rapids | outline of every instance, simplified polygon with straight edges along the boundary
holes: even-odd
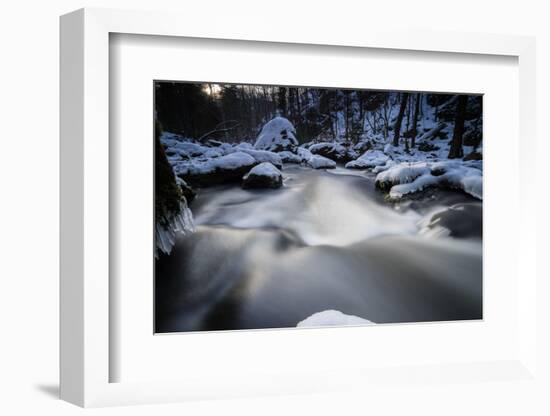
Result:
[[[385,202],[382,194],[374,189],[374,177],[370,174],[338,168],[329,172],[289,165],[284,168],[285,184],[280,190],[244,190],[233,184],[202,189],[192,206],[197,232],[179,237],[170,255],[156,260],[155,281],[155,312],[156,332],[169,332],[292,327],[314,313],[331,308],[378,323],[482,319],[482,203],[462,193],[441,191],[424,194],[422,198],[393,205]]]

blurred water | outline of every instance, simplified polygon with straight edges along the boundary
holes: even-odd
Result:
[[[197,231],[178,240],[171,255],[156,262],[156,332],[287,327],[292,327],[313,313],[328,309],[335,309],[379,323],[474,319],[482,318],[482,276],[481,203],[463,194],[452,192],[441,193],[394,207],[383,201],[383,196],[375,190],[372,176],[340,169],[331,173],[296,167],[285,167],[285,186],[279,190],[242,190],[237,185],[203,189],[191,207],[195,216]]]

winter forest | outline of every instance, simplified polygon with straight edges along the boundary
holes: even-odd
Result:
[[[155,318],[156,332],[164,332],[357,325],[475,319],[482,319],[482,260],[483,96],[477,95],[419,92],[155,81]]]

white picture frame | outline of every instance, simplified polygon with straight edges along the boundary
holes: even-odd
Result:
[[[307,32],[293,27],[281,32],[275,23],[243,28],[237,35],[229,22],[206,28],[198,20],[188,19],[172,13],[127,11],[100,9],[82,9],[61,17],[61,313],[61,390],[61,398],[84,407],[191,400],[197,398],[240,397],[254,395],[329,391],[347,387],[340,380],[352,380],[358,386],[404,379],[410,371],[387,368],[366,371],[345,369],[330,369],[334,377],[320,378],[316,372],[297,374],[283,368],[280,373],[252,380],[233,382],[235,374],[222,374],[216,382],[205,378],[183,381],[129,382],[110,382],[109,364],[117,358],[110,349],[110,284],[109,231],[110,227],[109,198],[110,179],[109,136],[109,36],[114,33],[259,42],[278,42],[283,49],[285,44],[317,45],[462,54],[503,55],[517,58],[519,69],[519,138],[529,144],[519,148],[519,212],[517,273],[522,270],[521,283],[517,290],[518,342],[517,353],[505,360],[457,364],[450,362],[422,367],[415,376],[421,379],[433,379],[442,375],[447,379],[477,382],[483,379],[480,374],[504,374],[507,378],[519,381],[536,376],[536,311],[535,294],[537,275],[535,264],[535,217],[529,214],[535,204],[533,186],[528,179],[526,170],[535,158],[535,42],[533,38],[516,36],[403,30],[391,27],[341,31],[329,34],[321,27],[312,26]],[[338,336],[333,331],[328,336]]]

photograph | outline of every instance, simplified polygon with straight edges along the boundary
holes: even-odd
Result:
[[[483,94],[440,92],[247,84],[154,80],[153,136],[155,177],[154,184],[154,333],[362,326],[483,319]]]

